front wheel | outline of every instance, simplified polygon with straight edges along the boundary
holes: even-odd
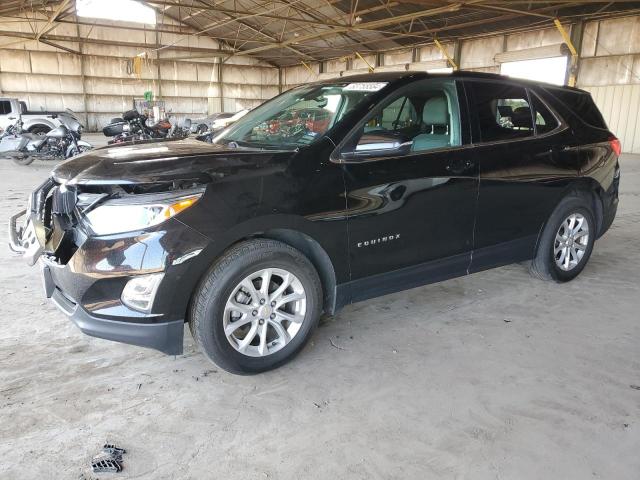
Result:
[[[31,164],[35,159],[34,157],[24,154],[26,155],[18,156],[13,156],[12,158],[13,162],[19,165],[25,166]]]
[[[542,279],[563,282],[569,281],[576,277],[584,268],[590,257],[596,236],[596,222],[588,199],[585,195],[573,194],[563,199],[553,212],[542,232],[535,256],[531,264],[531,273]]]
[[[293,358],[302,348],[311,335],[317,325],[321,310],[322,289],[318,275],[310,261],[296,249],[277,241],[265,239],[258,239],[240,243],[229,250],[212,266],[194,295],[189,322],[192,335],[207,357],[222,368],[232,373],[243,374],[253,374],[276,368]]]
[[[66,156],[66,159],[69,159],[87,151],[92,150],[93,147],[85,145],[78,145],[77,149],[74,147],[69,149]]]

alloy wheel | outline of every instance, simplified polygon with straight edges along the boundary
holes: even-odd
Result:
[[[576,267],[581,261],[587,249],[589,238],[589,227],[587,219],[581,214],[577,213],[573,213],[564,220],[557,231],[554,243],[554,258],[557,266],[564,271],[569,271]]]
[[[226,338],[235,350],[247,356],[261,357],[275,353],[287,345],[299,332],[305,317],[307,304],[307,296],[301,281],[291,272],[277,268],[266,268],[253,273],[244,278],[233,290],[226,303],[223,318],[223,326]]]

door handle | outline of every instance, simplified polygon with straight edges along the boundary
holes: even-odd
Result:
[[[14,120],[17,118],[15,117],[8,117],[9,120]]]

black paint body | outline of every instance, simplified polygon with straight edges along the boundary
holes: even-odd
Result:
[[[399,156],[344,162],[339,151],[367,111],[397,90],[413,82],[433,78],[425,73],[403,73],[349,77],[349,82],[378,81],[389,82],[314,144],[291,151],[233,149],[194,141],[165,141],[115,147],[130,150],[113,158],[107,154],[111,149],[98,149],[60,165],[53,173],[54,181],[81,189],[107,185],[143,186],[187,181],[206,185],[206,194],[191,208],[147,231],[100,237],[77,234],[78,249],[64,266],[47,260],[48,295],[61,295],[91,321],[73,319],[89,334],[156,348],[171,354],[182,351],[182,329],[165,326],[181,325],[187,316],[191,296],[208,268],[234,243],[254,237],[276,238],[305,252],[319,271],[325,294],[324,309],[330,313],[348,303],[533,257],[539,234],[558,202],[572,189],[582,189],[592,197],[601,236],[612,222],[617,207],[618,161],[610,145],[611,132],[586,125],[553,91],[565,89],[481,74],[457,73],[447,77],[455,80],[458,91],[462,132],[460,146]],[[550,133],[516,140],[488,143],[481,143],[475,113],[469,108],[468,81],[503,82],[523,86],[536,94],[560,118],[560,126]],[[123,285],[134,275],[162,271],[166,272],[150,316],[127,309],[120,301]],[[138,330],[128,336],[118,335],[120,325],[156,325],[166,330],[161,339],[148,340]],[[106,330],[86,325],[92,322],[112,322]],[[175,260],[198,249],[199,254],[181,263]]]

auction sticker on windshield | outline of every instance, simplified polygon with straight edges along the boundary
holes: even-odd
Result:
[[[387,85],[387,82],[359,82],[357,83],[351,83],[344,87],[343,91],[367,91],[372,92],[379,91]]]

